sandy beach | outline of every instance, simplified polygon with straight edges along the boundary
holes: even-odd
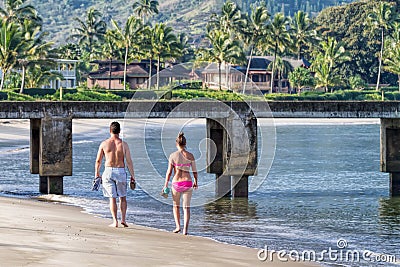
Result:
[[[132,224],[127,228],[114,228],[108,227],[110,220],[83,213],[81,209],[56,203],[23,199],[17,199],[0,197],[0,252],[1,266],[197,266],[201,265],[208,266],[314,266],[309,264],[286,262],[262,262],[257,259],[257,249],[247,248],[219,243],[205,238],[176,234],[138,226]]]

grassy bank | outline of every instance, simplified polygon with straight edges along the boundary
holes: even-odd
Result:
[[[285,94],[281,93],[265,94],[263,98],[259,96],[253,96],[240,94],[228,91],[205,90],[199,89],[184,89],[162,90],[102,90],[74,89],[62,89],[62,91],[51,89],[26,89],[23,94],[19,94],[17,89],[13,90],[5,90],[0,92],[0,100],[17,101],[34,101],[38,100],[57,101],[128,101],[134,99],[141,100],[145,99],[180,100],[203,99],[212,99],[225,101],[263,100],[274,101],[370,101],[393,100],[400,100],[400,92],[388,89],[384,91],[366,90],[339,90],[332,93],[317,92],[315,91],[304,92],[300,94]]]

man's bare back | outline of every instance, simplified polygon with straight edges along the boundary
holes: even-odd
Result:
[[[124,142],[118,137],[110,137],[110,138],[104,141],[101,145],[105,158],[105,166],[108,167],[121,167],[121,168],[125,167],[124,160]]]
[[[102,142],[99,148],[99,151],[97,159],[96,171],[96,175],[100,176],[100,164],[104,155],[105,159],[105,167],[115,167],[124,168],[125,166],[124,162],[126,159],[127,166],[132,178],[134,174],[133,164],[130,152],[129,147],[126,142],[122,141],[116,134],[108,139]]]

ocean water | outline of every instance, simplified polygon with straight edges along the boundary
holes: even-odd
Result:
[[[205,173],[205,120],[195,120],[188,122],[166,124],[157,120],[147,121],[145,127],[139,127],[134,131],[135,125],[143,125],[144,121],[138,121],[127,127],[131,133],[128,139],[132,151],[139,188],[128,192],[128,222],[169,231],[174,229],[171,198],[165,200],[158,195],[163,185],[168,153],[174,151],[174,138],[182,125],[188,140],[188,149],[195,154],[199,167],[199,190],[195,191],[189,232],[193,235],[207,237],[222,242],[269,250],[285,250],[295,256],[307,250],[324,255],[321,265],[336,266],[396,266],[386,262],[373,262],[369,259],[388,259],[387,256],[394,256],[400,261],[400,198],[389,198],[389,174],[379,172],[379,124],[373,123],[321,123],[303,124],[277,123],[276,128],[276,149],[273,163],[267,177],[255,192],[251,192],[248,199],[221,199],[213,202],[213,182],[216,176]],[[100,141],[108,137],[106,128],[93,133],[73,135],[73,176],[64,178],[64,195],[53,199],[83,207],[87,212],[102,216],[109,217],[108,202],[100,193],[90,191],[96,154]],[[0,195],[20,197],[38,196],[38,176],[29,174],[29,141],[0,141],[0,161],[3,169],[0,179]],[[352,258],[346,259],[343,254],[355,251],[361,254],[366,251],[369,260],[356,261]],[[329,249],[345,253],[331,255],[322,252]],[[261,120],[260,127],[266,127]]]

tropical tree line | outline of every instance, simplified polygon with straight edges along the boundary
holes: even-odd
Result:
[[[163,62],[175,60],[181,56],[184,49],[184,38],[182,38],[174,32],[173,28],[163,23],[153,23],[151,19],[158,11],[159,2],[155,0],[139,0],[132,5],[132,14],[123,24],[111,18],[111,24],[108,28],[106,22],[102,19],[103,15],[100,11],[93,9],[88,10],[86,21],[75,18],[78,25],[69,39],[73,44],[77,44],[76,49],[80,50],[82,55],[80,59],[87,63],[95,59],[107,59],[109,62],[109,71],[110,75],[109,84],[109,89],[111,89],[111,72],[113,60],[120,60],[124,62],[124,74],[123,83],[127,88],[127,66],[134,60],[150,60],[149,69],[149,79],[148,86],[151,87],[152,67],[155,64],[157,68],[156,75],[157,76],[156,85],[158,90],[160,82],[160,72]]]
[[[346,17],[341,17],[337,12],[344,11],[336,7],[325,11],[313,20],[306,12],[297,11],[292,18],[279,12],[272,16],[264,1],[252,5],[249,12],[245,12],[234,2],[229,0],[224,3],[220,12],[211,16],[206,27],[205,44],[194,52],[188,49],[188,37],[174,32],[173,28],[163,23],[155,23],[152,19],[159,12],[157,0],[138,0],[131,6],[132,14],[126,21],[111,20],[110,24],[106,23],[101,12],[94,9],[89,9],[84,19],[75,18],[75,26],[67,44],[57,47],[51,42],[46,41],[46,33],[42,29],[42,21],[36,9],[25,0],[6,0],[0,12],[1,20],[0,45],[0,66],[2,77],[0,88],[19,86],[22,93],[25,86],[36,87],[43,85],[51,78],[61,78],[59,74],[50,71],[54,58],[79,59],[79,74],[83,80],[92,67],[89,62],[96,59],[105,59],[109,61],[110,89],[112,60],[120,60],[124,62],[124,75],[123,84],[127,85],[127,67],[131,61],[145,59],[150,61],[150,66],[156,65],[156,87],[160,82],[160,72],[164,62],[181,60],[193,53],[197,61],[217,62],[219,73],[219,88],[221,89],[222,65],[240,64],[247,65],[246,79],[252,57],[258,55],[271,55],[274,59],[269,67],[272,76],[270,90],[274,87],[274,80],[278,80],[278,87],[281,88],[281,79],[285,76],[289,76],[290,83],[299,90],[307,86],[332,90],[335,86],[347,84],[357,86],[366,82],[370,82],[375,74],[376,89],[380,87],[382,70],[396,74],[400,84],[399,17],[396,4],[389,1],[374,1],[351,4],[351,8],[356,9],[361,6],[362,15],[345,13]],[[293,69],[284,58],[288,57],[300,59],[304,58],[312,63],[310,69]],[[348,21],[341,26],[337,26],[340,21],[334,21],[336,13],[341,19],[351,20],[355,17],[363,21],[362,25]],[[372,46],[358,48],[359,52],[368,49],[374,50],[362,58],[353,46],[366,44],[359,41],[364,41]],[[152,68],[149,67],[149,89],[151,85]],[[346,26],[348,32],[355,32],[355,36],[346,36]],[[363,68],[377,65],[369,72]],[[366,63],[357,67],[358,62]],[[351,27],[360,27],[355,30]]]
[[[354,66],[353,52],[350,48],[353,42],[345,42],[332,33],[339,22],[330,21],[331,25],[324,25],[322,18],[311,19],[306,12],[300,11],[296,12],[293,17],[286,16],[282,13],[276,13],[273,17],[266,6],[262,4],[252,5],[250,12],[243,12],[234,1],[226,1],[220,12],[211,16],[206,29],[206,37],[210,46],[198,50],[198,59],[218,63],[219,73],[219,85],[221,89],[221,65],[226,64],[244,64],[247,59],[246,79],[252,56],[257,55],[272,55],[273,59],[270,68],[272,78],[270,88],[271,92],[274,85],[274,80],[278,79],[278,87],[281,88],[280,81],[283,74],[289,75],[291,84],[300,89],[309,86],[331,90],[336,86],[358,86],[372,81],[372,77],[357,72],[361,66]],[[382,70],[398,75],[400,88],[400,80],[398,55],[399,51],[399,23],[400,19],[395,4],[387,1],[376,1],[368,3],[355,3],[347,6],[363,5],[364,11],[364,21],[361,26],[365,29],[366,33],[364,37],[377,45],[371,46],[377,49],[366,59],[369,63],[367,67],[374,64],[378,65],[377,71],[367,72],[376,74],[376,90],[380,87]],[[306,57],[312,64],[309,70],[292,70],[289,63],[282,59],[287,57],[301,59]],[[348,14],[340,23],[345,27],[355,27],[351,24],[343,23],[352,18],[356,14]],[[333,20],[332,15],[328,11],[326,16]],[[365,47],[359,47],[360,52],[365,51]],[[353,36],[356,40],[359,36]]]
[[[174,30],[163,23],[152,23],[151,17],[158,12],[158,1],[152,0],[139,0],[132,5],[132,14],[123,24],[111,18],[111,25],[107,25],[100,10],[88,9],[85,19],[75,18],[76,25],[68,39],[68,43],[58,47],[54,47],[54,43],[45,41],[46,32],[42,31],[42,21],[36,9],[25,0],[5,0],[4,9],[0,9],[1,20],[0,45],[0,67],[2,75],[0,90],[4,87],[7,80],[10,88],[15,88],[16,84],[20,85],[22,94],[25,86],[25,80],[32,76],[28,83],[29,87],[38,87],[55,78],[63,78],[59,73],[49,71],[55,64],[54,59],[58,58],[79,60],[78,66],[82,80],[92,69],[90,62],[95,59],[107,59],[110,63],[109,67],[110,79],[109,87],[111,88],[111,72],[113,60],[124,60],[124,77],[123,82],[126,87],[127,66],[132,60],[150,59],[149,80],[152,75],[151,71],[155,61],[157,69],[157,89],[160,81],[159,74],[163,62],[179,58],[185,50],[184,46],[187,39],[183,36],[175,34]],[[41,80],[36,79],[41,76]]]
[[[26,84],[30,87],[36,87],[46,82],[51,78],[58,77],[58,74],[49,72],[50,67],[54,62],[50,61],[53,51],[53,43],[45,41],[46,32],[42,31],[42,20],[37,11],[32,5],[26,4],[26,0],[5,0],[3,8],[0,8],[0,14],[1,18],[0,27],[0,63],[1,77],[0,90],[4,88],[7,75],[10,76],[9,82],[15,87],[19,85],[22,94]]]

